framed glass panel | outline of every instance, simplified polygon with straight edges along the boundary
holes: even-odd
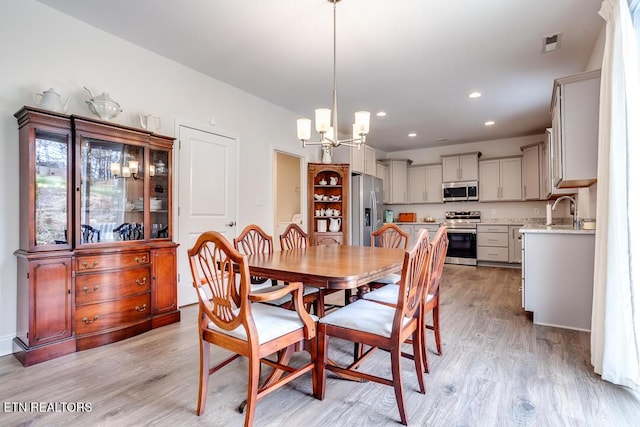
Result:
[[[144,148],[142,147],[114,142],[90,139],[84,139],[82,145],[81,158],[80,215],[80,243],[85,244],[144,239]]]
[[[150,203],[150,222],[151,230],[150,235],[151,239],[155,239],[170,238],[169,231],[169,193],[170,187],[169,176],[169,152],[161,150],[151,150],[150,156],[151,160],[149,167],[150,184],[150,192],[151,196]]]
[[[61,244],[68,244],[67,236],[68,206],[69,189],[68,174],[69,145],[67,135],[62,135],[36,130],[35,149],[35,246]]]

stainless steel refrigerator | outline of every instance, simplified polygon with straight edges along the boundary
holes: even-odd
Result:
[[[369,246],[371,243],[371,232],[376,230],[382,226],[383,220],[383,213],[382,194],[383,184],[381,179],[370,175],[354,175],[352,178],[352,199],[351,214],[352,218],[351,225],[351,244],[356,245]]]

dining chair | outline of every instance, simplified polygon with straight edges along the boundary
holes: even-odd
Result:
[[[406,250],[409,244],[409,234],[402,230],[400,227],[393,223],[385,223],[383,226],[371,233],[371,246],[374,246],[390,248],[400,248]],[[368,284],[370,288],[378,288],[383,286],[386,284],[397,284],[400,280],[400,274],[392,273],[372,282]]]
[[[303,231],[298,224],[291,223],[279,237],[280,243],[282,250],[288,250],[300,248],[305,248],[309,246],[309,235]],[[313,307],[315,314],[320,317],[323,317],[325,312],[324,299],[325,292],[319,288],[305,284],[304,289],[303,300],[305,307],[309,308]]]
[[[246,403],[239,406],[240,411],[245,411],[245,426],[253,426],[257,401],[270,392],[310,371],[312,376],[312,389],[315,397],[319,398],[316,365],[317,352],[316,335],[316,318],[304,309],[302,301],[302,284],[298,282],[270,287],[252,294],[249,270],[246,256],[234,249],[229,241],[218,232],[209,231],[200,235],[192,248],[188,250],[188,258],[199,305],[198,329],[200,353],[200,370],[197,415],[203,414],[205,409],[209,377],[235,359],[241,356],[248,358],[248,385]],[[232,356],[210,368],[210,348],[212,344],[232,352]],[[297,345],[305,340],[308,344],[309,362],[303,363],[296,357],[296,368],[288,365],[292,353],[304,346]],[[294,302],[294,311],[266,304],[254,304],[276,300],[291,294]],[[260,384],[260,370],[261,362],[273,368],[271,375]],[[265,359],[275,354],[277,358]]]
[[[422,229],[418,234],[416,244],[405,253],[402,270],[397,303],[394,307],[362,299],[358,300],[319,319],[318,326],[318,379],[320,400],[325,396],[327,370],[346,377],[376,382],[384,385],[393,386],[402,424],[406,425],[408,421],[405,407],[401,364],[403,343],[410,338],[413,344],[413,351],[416,356],[422,353],[420,314],[421,300],[426,280],[426,265],[429,255],[429,245],[427,231]],[[340,366],[328,359],[329,336],[371,346],[367,352],[358,356],[354,362],[346,367]],[[378,349],[384,349],[390,353],[391,365],[391,379],[366,372],[361,368],[364,361]],[[413,357],[420,393],[425,394],[422,357]]]
[[[236,250],[243,254],[248,255],[260,253],[273,253],[273,238],[265,232],[262,228],[255,224],[248,224],[237,237],[233,239],[233,245]],[[261,285],[270,280],[269,278],[251,276],[251,285]],[[277,285],[277,280],[272,280],[273,286]]]
[[[424,289],[424,300],[420,312],[421,322],[424,327],[420,329],[423,335],[421,341],[423,344],[423,364],[425,372],[429,372],[428,360],[425,329],[433,330],[436,344],[437,355],[442,355],[440,328],[439,296],[443,270],[448,244],[448,240],[446,227],[441,226],[430,243],[430,253],[427,265],[427,282]],[[387,285],[363,296],[364,299],[377,302],[391,306],[395,305],[398,300],[398,293],[400,289],[398,285]],[[426,317],[430,311],[432,315],[432,323],[428,325]]]

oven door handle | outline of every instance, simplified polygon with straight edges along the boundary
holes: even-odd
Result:
[[[474,229],[447,229],[447,233],[450,234],[476,234],[478,230]]]

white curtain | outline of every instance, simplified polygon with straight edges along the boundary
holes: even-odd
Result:
[[[640,390],[640,263],[640,212],[637,193],[640,183],[640,80],[638,65],[638,38],[633,26],[632,15],[638,8],[639,0],[631,0],[629,6],[626,0],[604,0],[599,14],[606,20],[606,38],[603,58],[600,97],[598,168],[598,182],[596,246],[591,346],[591,361],[596,372],[610,382]]]

